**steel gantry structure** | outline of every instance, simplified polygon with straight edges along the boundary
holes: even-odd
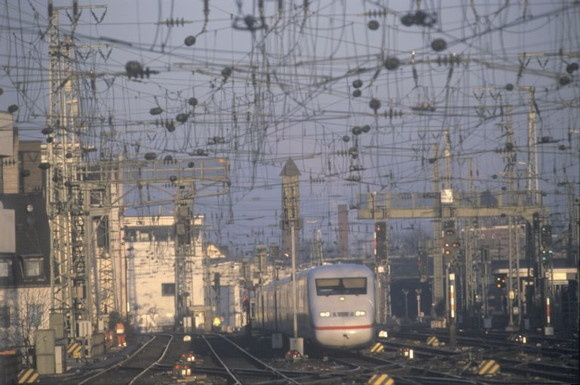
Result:
[[[70,7],[57,7],[49,0],[48,9],[49,78],[50,84],[47,126],[43,131],[46,137],[41,167],[47,168],[47,204],[51,235],[50,239],[51,293],[51,325],[56,331],[57,338],[78,337],[80,321],[87,321],[92,323],[91,298],[88,294],[90,283],[88,275],[88,262],[86,252],[86,218],[84,209],[85,197],[77,174],[81,161],[81,145],[78,134],[83,130],[78,82],[74,74],[74,39],[70,36],[62,36],[59,24],[59,16],[62,11],[72,12],[71,24],[72,32],[76,27],[79,9],[76,3]]]
[[[83,118],[83,98],[80,81],[82,76],[92,74],[80,71],[74,34],[82,9],[105,8],[104,6],[79,6],[77,0],[73,0],[71,6],[54,6],[52,0],[48,2],[49,89],[49,108],[46,125],[42,131],[46,139],[42,152],[41,167],[47,171],[46,196],[50,230],[51,299],[50,328],[55,330],[57,339],[83,339],[87,341],[98,322],[106,322],[110,313],[116,311],[123,313],[126,300],[126,291],[122,286],[123,256],[120,219],[125,208],[135,205],[123,200],[133,194],[139,206],[170,203],[174,207],[178,225],[189,224],[183,228],[176,228],[176,232],[185,231],[176,243],[176,298],[176,315],[181,317],[191,312],[191,296],[186,300],[194,285],[193,259],[204,257],[195,248],[193,203],[195,199],[222,194],[228,190],[229,168],[227,159],[203,157],[175,159],[171,157],[157,160],[155,153],[146,153],[143,160],[127,160],[108,152],[106,148],[98,149],[83,141],[91,129],[89,119]],[[140,194],[144,186],[152,186],[161,193],[169,194],[169,201],[145,201]],[[64,15],[70,21],[68,33],[64,33],[59,20]],[[90,160],[89,153],[96,153],[98,157],[95,162]]]

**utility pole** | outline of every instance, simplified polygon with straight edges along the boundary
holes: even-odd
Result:
[[[176,237],[175,250],[176,248],[175,263],[175,296],[176,324],[182,327],[184,332],[190,331],[192,326],[191,309],[192,305],[191,301],[193,293],[192,284],[193,255],[195,251],[195,235],[193,229],[194,225],[193,206],[193,198],[195,195],[195,184],[191,186],[179,185],[175,205],[175,215]]]
[[[47,205],[49,218],[51,249],[50,257],[51,275],[51,325],[56,331],[56,339],[69,338],[74,339],[82,334],[78,327],[82,320],[93,324],[91,296],[92,291],[89,278],[90,257],[87,253],[85,204],[86,198],[82,183],[78,177],[79,168],[82,168],[81,145],[77,133],[81,131],[79,86],[73,69],[75,62],[74,53],[75,45],[73,36],[79,16],[79,7],[76,0],[71,7],[55,7],[50,0],[48,4],[49,78],[49,110],[47,119],[46,144],[42,166],[47,169]],[[58,17],[61,11],[72,12],[71,36],[62,36]]]
[[[435,306],[439,303],[445,300],[443,266],[443,255],[438,251],[440,250],[439,246],[441,243],[442,222],[440,214],[435,218],[433,227],[434,241],[436,245],[435,252],[433,255],[433,266],[432,299],[431,316],[436,317]],[[439,156],[439,146],[436,142],[433,149],[433,181],[434,193],[439,196],[438,208],[437,212],[441,213],[441,194]]]
[[[299,186],[299,178],[301,174],[292,159],[288,159],[280,174],[282,178],[282,200],[283,216],[280,223],[283,234],[283,250],[286,251],[289,243],[290,249],[291,265],[293,317],[293,338],[290,339],[290,350],[294,350],[304,354],[303,339],[298,337],[297,308],[296,263],[297,236],[296,231],[302,227],[302,221],[300,217],[300,209],[299,205],[300,201]]]

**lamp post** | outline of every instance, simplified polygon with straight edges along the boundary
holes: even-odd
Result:
[[[422,289],[415,289],[417,302],[417,318],[419,322],[422,322],[421,301],[420,303]]]
[[[408,319],[408,299],[407,301],[409,290],[405,289],[402,289],[402,291],[405,297],[405,319]]]
[[[296,338],[298,337],[298,333],[297,328],[298,328],[297,319],[297,296],[296,273],[296,266],[295,243],[295,227],[294,220],[290,220],[291,240],[291,248],[292,270],[292,285],[293,307],[293,337]]]

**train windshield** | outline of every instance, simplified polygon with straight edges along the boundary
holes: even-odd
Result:
[[[367,278],[363,277],[355,277],[351,278],[333,278],[315,279],[317,296],[344,295],[359,295],[367,293]]]

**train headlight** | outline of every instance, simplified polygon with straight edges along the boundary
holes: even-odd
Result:
[[[330,312],[328,311],[323,311],[322,313],[321,311],[319,315],[321,315],[319,316],[325,318],[330,317]]]
[[[366,315],[366,311],[360,310],[359,311],[355,311],[355,316],[357,317],[361,317]]]

